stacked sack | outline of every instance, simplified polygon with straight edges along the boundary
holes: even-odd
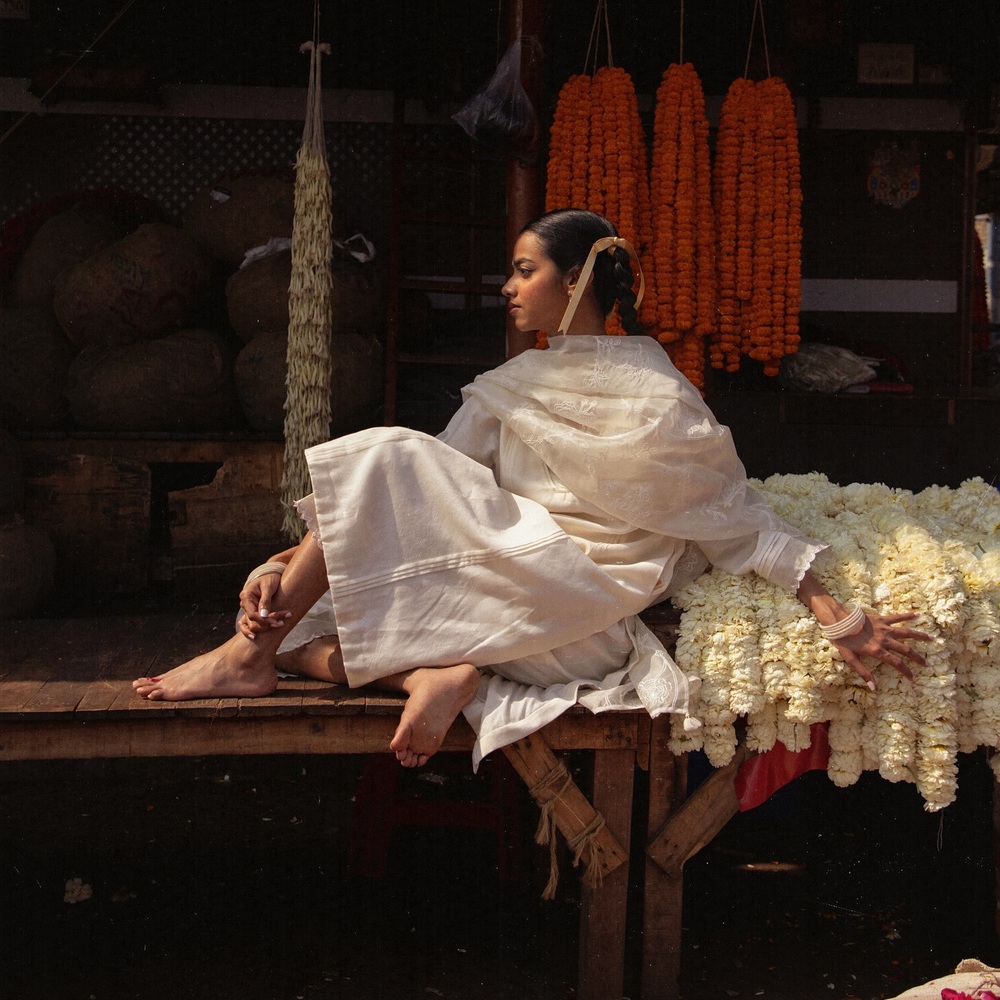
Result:
[[[280,433],[283,425],[293,194],[293,178],[257,172],[218,180],[198,193],[178,226],[158,218],[114,211],[82,200],[50,215],[31,235],[12,272],[0,317],[0,346],[7,360],[0,373],[0,424],[13,429],[55,429],[71,427],[106,432],[150,431],[172,433],[253,430]],[[372,263],[361,264],[347,252],[334,263],[335,307],[332,435],[374,423],[381,400],[383,376],[379,338],[385,311],[383,286]]]

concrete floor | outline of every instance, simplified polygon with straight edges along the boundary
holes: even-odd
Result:
[[[521,806],[524,860],[515,882],[498,879],[496,845],[489,835],[470,830],[416,829],[397,832],[384,878],[359,878],[347,868],[353,801],[361,757],[0,764],[0,1000],[163,1000],[200,995],[219,1000],[421,1000],[551,1000],[575,995],[577,875],[565,864],[556,901],[540,901],[548,858],[530,841],[537,813],[525,793]],[[879,1000],[949,972],[965,956],[1000,966],[995,930],[989,772],[984,758],[963,760],[960,801],[937,816],[924,813],[913,789],[868,776],[852,789],[836,790],[821,773],[807,774],[759,809],[739,816],[686,869],[683,1000],[762,996],[779,1000]],[[480,794],[473,780],[444,767],[438,779],[409,776],[411,794]],[[65,902],[66,883],[79,878],[85,900]],[[625,994],[637,1000],[640,988],[631,975]]]

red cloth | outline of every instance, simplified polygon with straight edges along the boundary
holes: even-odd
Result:
[[[777,791],[805,772],[811,770],[826,770],[830,753],[827,723],[818,723],[811,726],[811,743],[809,748],[798,752],[792,752],[778,741],[770,751],[749,756],[738,770],[734,786],[740,805],[740,811],[746,811],[762,804]]]

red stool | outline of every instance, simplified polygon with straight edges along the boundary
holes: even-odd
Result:
[[[523,879],[523,853],[519,778],[503,755],[484,759],[476,776],[470,773],[467,755],[439,754],[429,768],[405,769],[390,754],[370,754],[357,786],[350,843],[350,870],[354,874],[366,877],[382,877],[386,872],[392,834],[399,828],[432,826],[491,830],[495,838],[500,878],[508,883]]]

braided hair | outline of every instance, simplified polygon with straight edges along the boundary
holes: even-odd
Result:
[[[546,254],[563,274],[582,268],[593,244],[600,238],[619,236],[614,225],[607,219],[590,211],[578,209],[559,209],[541,215],[523,228],[520,234],[530,233],[537,238]],[[609,315],[617,302],[623,327],[629,335],[642,334],[635,306],[636,298],[632,288],[634,276],[628,251],[616,246],[611,253],[598,253],[593,270],[593,288],[598,303],[604,315]]]

